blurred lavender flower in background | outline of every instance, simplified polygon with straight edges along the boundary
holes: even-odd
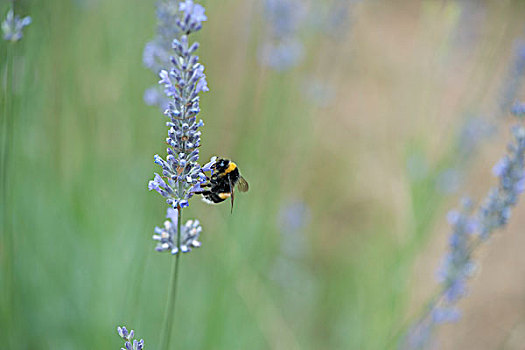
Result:
[[[525,103],[515,102],[511,110],[511,112],[514,116],[521,117],[525,116]]]
[[[21,19],[18,15],[14,15],[13,10],[9,10],[7,14],[6,19],[3,21],[1,26],[3,34],[3,38],[8,41],[16,42],[22,39],[23,35],[23,28],[27,26],[32,22],[31,17],[28,16]]]
[[[285,205],[280,209],[278,217],[278,226],[281,232],[283,241],[281,247],[282,250],[285,255],[296,258],[300,257],[303,253],[306,247],[306,238],[304,235],[304,228],[309,224],[311,215],[309,207],[302,201],[298,200],[294,200]]]
[[[179,0],[166,0],[157,2],[157,33],[154,39],[146,44],[143,53],[143,62],[146,67],[150,69],[156,74],[170,65],[171,47],[173,39],[180,37],[180,28],[176,25],[176,21],[179,16]]]
[[[462,211],[450,211],[447,216],[448,221],[452,228],[452,233],[449,239],[449,251],[445,256],[441,266],[438,271],[438,280],[443,285],[444,304],[448,305],[435,308],[433,311],[433,318],[436,323],[441,323],[445,320],[451,321],[459,316],[459,312],[453,306],[460,298],[466,294],[466,280],[471,277],[475,269],[475,264],[471,261],[470,247],[471,235],[475,232],[476,226],[476,221],[470,215],[472,208],[472,202],[468,199],[463,199]]]
[[[124,341],[125,339],[125,348],[120,348],[123,350],[142,350],[144,346],[144,340],[142,339],[139,341],[133,339],[134,337],[134,331],[132,330],[128,332],[128,331],[125,326],[122,327],[118,326],[117,329],[119,335]]]
[[[304,316],[306,320],[309,313],[317,292],[314,277],[306,262],[308,258],[309,246],[308,238],[305,231],[309,224],[311,219],[311,211],[307,203],[299,199],[295,199],[284,202],[279,211],[276,224],[280,233],[280,250],[276,257],[270,272],[270,279],[274,281],[282,288],[287,291],[284,296],[286,300],[285,305],[293,312]]]
[[[162,167],[162,176],[156,173],[154,179],[150,181],[148,186],[150,190],[155,190],[166,198],[166,202],[176,209],[184,208],[190,205],[188,201],[206,180],[203,170],[197,162],[199,158],[200,137],[201,133],[198,129],[203,125],[202,120],[197,121],[197,116],[200,111],[199,102],[199,93],[209,90],[207,84],[203,65],[198,62],[198,56],[192,54],[199,48],[198,43],[189,44],[187,35],[199,30],[202,26],[201,22],[206,20],[203,7],[189,0],[179,4],[179,15],[183,16],[174,20],[180,31],[184,33],[179,40],[174,38],[172,46],[176,56],[171,59],[173,67],[168,70],[161,70],[159,74],[160,78],[159,84],[164,85],[164,92],[170,101],[164,114],[171,118],[166,126],[170,127],[166,141],[169,146],[167,150],[168,155],[165,160],[158,155],[154,155],[154,161]]]
[[[525,73],[525,43],[520,42],[516,44],[513,62],[507,74],[504,86],[501,93],[499,106],[500,110],[506,112],[512,109],[513,104],[515,103],[516,97],[523,84],[523,80]]]
[[[438,278],[441,285],[439,292],[431,301],[426,312],[409,330],[402,342],[401,349],[423,349],[429,346],[433,329],[439,324],[457,321],[461,316],[455,305],[467,292],[466,283],[473,273],[476,266],[472,259],[473,254],[479,246],[487,240],[495,230],[501,228],[506,225],[510,217],[512,207],[517,204],[518,198],[525,188],[525,163],[525,128],[520,124],[511,129],[514,139],[507,147],[508,153],[496,165],[493,170],[494,174],[499,178],[499,185],[491,189],[475,215],[471,214],[473,205],[469,200],[464,200],[461,212],[452,211],[448,215],[448,220],[453,229],[449,241],[449,249],[438,272]]]
[[[153,239],[158,242],[156,249],[158,252],[169,251],[172,255],[179,253],[179,248],[176,241],[177,235],[177,209],[168,208],[166,217],[169,219],[164,222],[164,227],[155,227],[155,235],[153,235]],[[197,248],[201,246],[201,242],[198,241],[200,233],[202,229],[198,220],[188,220],[185,225],[181,229],[181,241],[180,250],[184,253],[191,251],[191,248]]]
[[[461,179],[462,170],[469,159],[472,159],[483,141],[495,134],[498,128],[497,117],[503,114],[510,110],[513,115],[517,116],[521,116],[525,115],[525,105],[515,101],[517,95],[522,87],[525,76],[525,43],[517,43],[514,50],[513,61],[505,79],[499,97],[498,106],[491,119],[480,117],[468,117],[461,128],[457,138],[457,143],[458,153],[456,162],[459,164],[452,169],[445,169],[444,174],[438,176],[439,182],[436,187],[439,190],[445,189],[445,193],[453,193],[448,189],[458,188],[460,184],[451,183],[448,187],[444,181],[447,180],[447,173],[451,170],[455,170],[459,176],[455,177],[449,177],[448,180],[454,180]]]
[[[176,25],[176,21],[179,16],[179,0],[166,0],[157,2],[157,32],[155,38],[145,45],[143,53],[143,64],[157,76],[161,70],[171,66],[170,56],[172,55],[171,46],[173,39],[180,38],[181,32],[180,27]],[[144,94],[144,100],[146,104],[159,106],[163,111],[167,108],[169,100],[164,94],[161,86],[157,85],[147,89]]]
[[[283,71],[291,68],[298,64],[302,58],[303,54],[303,45],[298,37],[303,18],[305,17],[305,5],[302,0],[266,0],[264,3],[264,13],[266,20],[266,34],[263,42],[259,48],[259,60],[261,64],[279,71]]]
[[[146,104],[150,106],[158,106],[163,112],[167,108],[169,103],[169,99],[164,95],[162,87],[158,86],[152,86],[144,91],[143,99]]]
[[[485,240],[490,237],[491,233],[495,230],[502,227],[507,223],[511,213],[511,208],[517,204],[518,198],[525,188],[524,162],[525,146],[525,128],[519,124],[511,129],[516,142],[508,144],[508,154],[499,161],[495,166],[493,170],[494,174],[499,177],[499,186],[492,189],[483,203],[478,213],[479,231],[481,239]]]
[[[311,8],[308,12],[307,24],[313,31],[322,33],[336,40],[340,40],[348,33],[353,21],[352,15],[354,6],[362,0],[330,0],[332,1],[311,2]]]

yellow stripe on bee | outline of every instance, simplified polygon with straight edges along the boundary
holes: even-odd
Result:
[[[237,168],[236,164],[234,162],[230,162],[229,166],[228,167],[224,172],[226,174],[231,172]]]
[[[231,195],[231,193],[219,193],[218,196],[222,199],[226,199],[230,197]]]

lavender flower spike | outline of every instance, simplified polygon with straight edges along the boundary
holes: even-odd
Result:
[[[124,348],[121,348],[121,350],[143,350],[144,345],[144,341],[143,339],[139,340],[141,341],[133,340],[134,336],[134,331],[132,330],[128,332],[128,330],[124,326],[122,327],[118,326],[117,329],[118,333],[123,340],[125,341]]]
[[[168,155],[165,160],[156,154],[153,161],[162,167],[162,176],[156,174],[153,180],[149,182],[149,189],[158,191],[175,210],[189,206],[189,199],[194,195],[192,190],[207,181],[198,162],[201,132],[198,130],[203,124],[202,120],[197,120],[197,116],[200,111],[199,102],[199,94],[209,90],[207,84],[203,66],[198,61],[198,56],[194,55],[199,46],[197,42],[190,45],[188,35],[202,28],[201,22],[206,20],[203,7],[188,0],[179,4],[179,16],[175,22],[183,34],[180,39],[174,39],[172,45],[175,55],[171,58],[172,68],[168,70],[161,70],[159,74],[160,78],[159,84],[164,85],[164,93],[170,100],[164,114],[171,119],[166,125],[170,127],[166,141],[169,146],[167,150]]]
[[[170,219],[164,222],[164,227],[160,228],[156,226],[153,238],[158,244],[156,250],[160,252],[167,251],[174,255],[180,252],[176,242],[177,236],[177,210],[168,207],[166,218]],[[191,251],[191,248],[197,248],[201,246],[201,242],[198,241],[202,228],[198,220],[188,220],[185,225],[181,227],[181,240],[180,251],[184,253]]]
[[[502,227],[507,223],[511,213],[511,208],[517,204],[518,196],[522,193],[525,188],[524,160],[525,154],[525,128],[520,125],[512,127],[512,132],[515,139],[515,142],[508,145],[508,154],[501,159],[495,166],[493,170],[494,174],[499,177],[499,186],[491,189],[483,204],[480,208],[478,213],[478,217],[480,229],[479,232],[481,239],[485,240],[490,237],[491,233],[495,230]]]
[[[494,231],[506,225],[510,217],[512,208],[517,204],[518,198],[525,188],[525,127],[518,125],[511,128],[515,140],[507,146],[508,152],[496,165],[493,170],[494,174],[499,177],[499,185],[491,189],[475,215],[471,214],[472,205],[470,201],[465,201],[462,212],[451,212],[448,217],[453,229],[449,242],[449,250],[445,257],[438,274],[441,287],[438,294],[430,303],[428,310],[411,328],[403,341],[401,348],[406,349],[421,349],[426,348],[431,340],[432,332],[437,325],[456,321],[460,318],[460,313],[456,307],[457,302],[467,294],[466,283],[472,275],[476,266],[472,259],[473,252],[490,237]]]
[[[1,26],[3,34],[3,38],[7,41],[16,42],[22,39],[23,35],[22,31],[24,27],[28,26],[31,22],[31,17],[28,16],[21,19],[18,15],[14,15],[13,9],[8,11],[6,18],[2,23]]]

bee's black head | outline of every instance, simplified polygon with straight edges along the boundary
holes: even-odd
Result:
[[[213,167],[219,172],[223,172],[227,169],[230,164],[230,161],[226,159],[219,158],[215,163]]]

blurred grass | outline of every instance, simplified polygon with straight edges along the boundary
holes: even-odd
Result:
[[[498,36],[481,38],[472,57],[455,57],[469,49],[453,47],[453,34],[460,24],[457,7],[440,8],[426,0],[424,9],[404,1],[401,8],[372,2],[356,8],[362,18],[392,18],[377,29],[359,16],[351,37],[330,41],[321,36],[307,38],[307,62],[287,74],[277,74],[257,66],[256,53],[261,34],[260,4],[254,1],[206,1],[208,20],[198,37],[211,91],[202,98],[204,124],[202,158],[217,154],[234,158],[252,187],[248,195],[239,196],[232,216],[227,205],[211,207],[194,200],[184,218],[198,218],[203,224],[202,248],[182,257],[180,287],[173,340],[181,349],[380,349],[391,346],[407,313],[412,265],[443,212],[444,195],[434,192],[434,177],[452,161],[447,157],[456,150],[447,130],[460,124],[457,116],[484,100],[480,110],[491,109],[492,85],[499,75],[500,53],[518,33],[517,14],[512,15],[513,1],[487,9],[489,28],[505,28]],[[54,1],[17,1],[20,12],[34,17],[17,49],[14,132],[9,172],[10,188],[7,206],[15,240],[15,288],[9,349],[70,349],[119,348],[116,326],[125,324],[146,340],[147,349],[156,349],[161,327],[172,257],[153,252],[152,228],[162,223],[166,211],[161,198],[145,189],[154,169],[152,154],[164,154],[166,132],[162,115],[142,102],[143,90],[157,80],[141,63],[142,48],[155,31],[154,1]],[[277,259],[282,256],[282,234],[275,221],[281,206],[292,198],[302,198],[312,210],[312,223],[304,233],[309,243],[283,284],[271,276]],[[328,79],[337,88],[337,98],[329,108],[317,108],[304,98],[304,79],[312,75]],[[373,37],[386,28],[398,29],[392,36],[410,32],[405,26],[419,28],[412,34],[414,58],[404,54],[405,45],[381,47]],[[403,167],[407,157],[419,153],[429,156],[432,172],[421,181],[410,181]],[[475,72],[456,79],[463,90],[436,103],[433,98],[452,84],[444,79],[458,63],[470,68]],[[3,56],[7,45],[2,41],[0,51]],[[415,79],[421,73],[427,80]]]

